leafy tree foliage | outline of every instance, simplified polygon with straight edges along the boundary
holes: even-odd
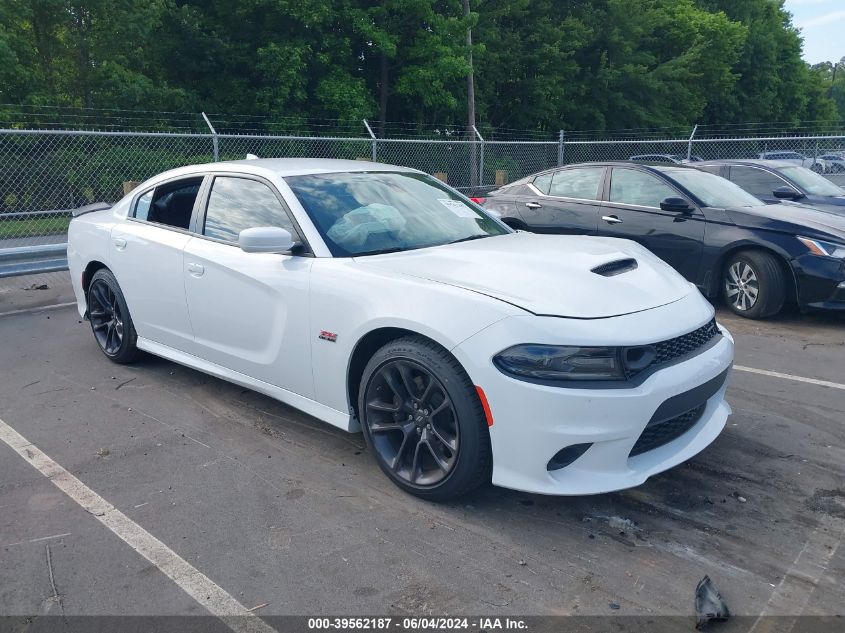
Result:
[[[353,122],[368,117],[382,130],[387,121],[463,125],[469,53],[464,33],[472,27],[478,119],[494,127],[539,130],[682,126],[694,123],[775,122],[833,119],[845,114],[845,67],[833,83],[833,65],[811,68],[801,60],[801,38],[779,0],[472,0],[472,14],[465,15],[460,0],[103,0],[0,0],[0,102],[154,110],[205,111],[310,121],[321,117]]]

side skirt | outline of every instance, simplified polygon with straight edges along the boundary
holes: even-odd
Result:
[[[361,429],[349,413],[345,413],[300,395],[204,360],[192,355],[138,336],[137,347],[145,351],[227,381],[253,390],[285,403],[310,415],[348,432],[356,432]]]

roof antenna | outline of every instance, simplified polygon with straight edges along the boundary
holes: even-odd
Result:
[[[246,156],[246,160],[255,160],[259,158],[257,155],[251,153],[247,153]]]

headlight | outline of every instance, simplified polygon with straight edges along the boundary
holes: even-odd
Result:
[[[803,243],[813,254],[818,255],[845,259],[845,245],[828,242],[799,236],[796,238]]]
[[[493,360],[496,366],[503,372],[514,376],[539,380],[622,380],[627,378],[623,367],[621,349],[612,347],[586,347],[556,346],[533,344],[524,344],[511,347],[496,355]]]

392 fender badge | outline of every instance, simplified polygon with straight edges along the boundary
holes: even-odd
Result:
[[[335,333],[324,330],[321,330],[319,334],[318,338],[324,340],[331,342],[336,342],[337,338],[337,334]]]

